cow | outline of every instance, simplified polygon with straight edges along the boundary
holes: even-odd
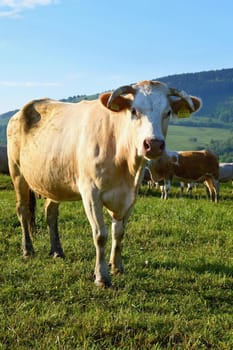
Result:
[[[148,185],[148,189],[152,189],[154,187],[160,190],[161,195],[161,199],[168,199],[169,195],[170,195],[171,185],[171,179],[156,179],[159,180],[155,182],[152,177],[152,175],[150,171],[150,168],[146,166],[144,172],[143,183]],[[195,187],[195,183],[192,182],[188,183],[181,181],[180,184],[180,194],[182,198],[184,195],[185,186],[187,185],[187,190],[186,190],[189,195],[189,199],[193,197],[193,188]]]
[[[144,170],[143,180],[142,183],[147,184],[149,190],[153,188],[155,185],[156,189],[158,184],[154,182],[152,178],[151,179],[151,174],[149,168],[146,166]]]
[[[152,178],[155,181],[161,180],[165,181],[169,180],[174,179],[185,182],[201,182],[205,184],[209,191],[210,195],[212,201],[217,202],[219,198],[218,182],[219,174],[219,162],[217,156],[213,152],[206,150],[201,150],[199,151],[189,151],[171,152],[167,151],[167,153],[157,159],[148,161],[148,166],[150,170]]]
[[[149,190],[150,190],[154,187],[157,189],[159,189],[161,193],[161,198],[163,199],[167,199],[170,189],[170,182],[169,180],[165,181],[164,180],[154,181],[151,175],[150,169],[146,166],[144,171],[143,182],[145,184],[147,184]]]
[[[158,186],[160,190],[161,194],[161,199],[168,199],[169,195],[170,195],[171,185],[171,180],[169,179],[165,179],[167,180],[159,180],[158,182]]]
[[[224,163],[220,162],[219,165],[219,182],[221,183],[230,182],[228,181],[233,181],[233,163]]]
[[[172,181],[172,177],[171,179],[167,179],[161,180],[159,182],[159,186],[161,194],[161,198],[164,199],[168,199],[170,195]],[[186,191],[189,195],[189,199],[193,197],[193,193],[192,192],[195,185],[193,182],[187,183],[186,183],[182,181],[180,183],[180,196],[183,197],[184,195],[185,184],[187,187]]]
[[[31,235],[33,230],[31,222],[30,201],[30,189],[46,198],[45,207],[45,216],[50,236],[51,249],[50,254],[55,257],[63,257],[64,253],[60,242],[58,230],[58,210],[60,202],[78,200],[82,199],[85,211],[92,229],[94,245],[96,249],[95,280],[96,286],[107,287],[111,285],[111,280],[108,267],[105,258],[105,247],[108,235],[103,216],[103,207],[106,207],[112,219],[112,245],[110,257],[110,265],[112,273],[123,273],[123,267],[121,253],[121,245],[126,223],[136,199],[144,168],[148,159],[155,159],[165,152],[165,139],[170,117],[177,115],[181,109],[191,113],[197,111],[201,105],[201,100],[175,88],[169,88],[166,84],[156,81],[143,81],[135,84],[122,86],[111,92],[102,93],[95,101],[82,101],[78,103],[66,103],[48,99],[35,100],[28,103],[10,119],[7,129],[7,142],[10,173],[16,194],[16,210],[22,229],[22,248],[24,257],[28,257],[34,253]]]
[[[3,174],[9,175],[8,156],[7,155],[7,147],[3,145],[0,145],[0,173]]]
[[[233,163],[226,163],[220,162],[219,165],[219,174],[218,191],[220,188],[220,183],[225,183],[231,181],[233,186]]]

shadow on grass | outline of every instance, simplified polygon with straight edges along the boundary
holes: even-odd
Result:
[[[155,269],[159,269],[161,268],[166,270],[179,269],[189,271],[193,271],[199,274],[211,273],[212,274],[225,275],[231,277],[233,277],[233,266],[231,266],[224,264],[216,262],[213,263],[209,262],[202,261],[198,263],[193,264],[180,264],[176,262],[169,261],[167,262],[154,262],[153,264],[153,268]]]

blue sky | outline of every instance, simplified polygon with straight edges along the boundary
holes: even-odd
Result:
[[[233,67],[233,0],[176,0],[119,0],[115,1],[109,0],[0,0],[0,113],[19,108],[31,99],[45,97],[59,99],[80,94],[92,94],[112,89],[122,85],[146,79],[152,79],[174,74],[212,70]]]

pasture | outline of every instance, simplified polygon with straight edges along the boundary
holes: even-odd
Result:
[[[76,349],[89,350],[182,349],[233,349],[233,199],[231,184],[221,185],[221,200],[217,205],[206,200],[204,189],[200,189],[194,194],[197,199],[179,198],[178,188],[172,188],[172,198],[166,201],[161,200],[155,189],[150,192],[143,186],[127,226],[123,251],[125,274],[113,277],[113,287],[109,289],[98,289],[93,282],[93,272],[95,260],[95,252],[90,227],[85,215],[81,202],[62,203],[60,210],[59,226],[66,260],[49,258],[49,239],[44,221],[43,208],[43,200],[38,200],[37,217],[37,231],[34,241],[35,257],[24,261],[21,252],[21,231],[15,212],[15,196],[8,176],[0,175],[0,349],[66,350]],[[109,234],[108,251],[112,240]],[[110,222],[106,213],[106,223]]]
[[[232,137],[232,130],[230,129],[211,128],[203,127],[189,127],[174,125],[169,125],[167,137],[168,150],[173,150],[179,151],[190,150],[194,150],[198,147],[203,148],[207,148],[211,141],[212,140],[225,140]]]

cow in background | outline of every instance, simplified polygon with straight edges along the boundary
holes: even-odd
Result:
[[[233,163],[226,163],[220,162],[219,165],[219,181],[218,186],[220,190],[220,183],[232,182],[232,186],[233,184]]]
[[[7,147],[3,145],[0,145],[0,173],[3,174],[9,175],[8,156],[7,155]]]
[[[168,199],[169,195],[170,197],[171,184],[171,180],[167,179],[168,180],[159,180],[158,185],[159,188],[161,193],[161,199]]]
[[[168,152],[164,156],[159,158],[155,160],[151,160],[148,164],[153,181],[163,180],[165,181],[169,180],[174,179],[185,182],[200,182],[204,183],[207,187],[209,191],[210,195],[212,201],[217,202],[219,198],[218,180],[219,176],[219,162],[217,156],[213,152],[206,150],[199,151],[192,151]]]
[[[153,186],[156,186],[157,188],[157,185],[153,180],[151,176],[151,174],[149,168],[146,166],[144,170],[143,181],[141,181],[145,184],[147,184],[148,188],[151,189],[152,189]]]
[[[233,163],[224,163],[220,162],[219,165],[219,182],[221,183],[230,182],[228,181],[233,181]]]
[[[84,208],[92,229],[94,245],[96,249],[95,284],[105,287],[111,284],[108,265],[105,259],[105,249],[108,233],[103,214],[103,207],[107,208],[112,220],[112,247],[110,257],[110,264],[112,273],[123,272],[123,267],[121,253],[121,247],[126,223],[136,199],[139,186],[141,182],[144,168],[148,159],[155,159],[163,155],[165,148],[165,139],[170,117],[177,114],[182,110],[192,113],[200,108],[201,102],[198,98],[190,96],[183,92],[156,81],[145,81],[132,85],[122,86],[111,92],[102,94],[97,100],[74,103],[64,103],[48,99],[36,100],[28,103],[10,119],[7,130],[9,169],[16,193],[16,208],[22,231],[22,242],[23,254],[26,258],[34,253],[31,235],[30,189],[46,198],[45,214],[50,236],[51,249],[50,254],[55,257],[64,257],[58,231],[58,211],[60,202],[67,201],[82,200]]]

